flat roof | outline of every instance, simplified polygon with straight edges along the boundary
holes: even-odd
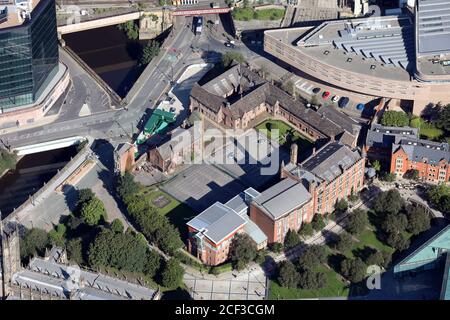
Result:
[[[402,52],[387,51],[391,49],[386,44],[385,53],[385,60],[383,60],[383,52],[379,56],[376,51],[372,57],[372,51],[383,49],[383,39],[379,39],[375,38],[369,41],[375,40],[382,41],[379,43],[369,43],[368,40],[357,40],[361,45],[366,44],[368,48],[349,45],[351,39],[340,38],[337,29],[344,31],[346,27],[345,20],[336,22],[326,22],[321,25],[312,31],[316,35],[312,36],[311,31],[312,27],[306,27],[271,30],[265,31],[266,34],[278,40],[296,50],[332,66],[339,69],[346,70],[363,75],[369,75],[377,78],[398,81],[411,81],[410,62],[411,54],[414,54],[414,50],[409,43],[414,38],[410,35],[407,41],[400,36],[396,35],[389,39],[386,35],[386,40],[393,41],[398,50],[404,50],[403,56],[398,56]],[[388,24],[394,25],[392,18],[384,22]],[[322,36],[319,42],[315,40]],[[390,61],[391,57],[394,58],[394,62]],[[403,31],[396,30],[396,34]],[[405,17],[401,21],[407,21]],[[366,48],[366,51],[360,51]]]
[[[258,196],[254,198],[254,202],[256,203],[275,219],[277,219],[304,204],[311,199],[311,194],[306,189],[301,182],[300,182],[288,177],[263,192]]]
[[[9,2],[5,7],[8,9],[7,18],[5,22],[0,23],[0,30],[6,28],[14,27],[19,26],[23,24],[28,20],[19,19],[18,7],[14,3],[14,1],[7,1]],[[38,5],[42,0],[21,0],[23,1],[16,0],[16,3],[24,3],[29,2],[31,6],[31,18],[33,18],[33,13]],[[4,3],[0,1],[0,9],[4,9]]]
[[[418,53],[421,55],[437,55],[450,53],[450,1],[446,0],[418,0],[416,15],[417,27]]]

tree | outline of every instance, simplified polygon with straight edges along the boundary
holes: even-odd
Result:
[[[347,201],[344,199],[340,199],[342,200],[337,201],[335,205],[335,210],[339,213],[343,213],[347,211],[348,207],[349,206]]]
[[[408,248],[410,243],[409,240],[404,237],[403,234],[399,233],[390,233],[387,238],[386,241],[387,244],[392,247],[400,251],[402,251]]]
[[[310,245],[307,250],[311,253],[310,254],[316,257],[319,263],[324,263],[327,261],[328,255],[328,254],[324,246],[320,245]]]
[[[375,200],[374,205],[374,209],[377,214],[386,214],[391,213],[396,214],[401,210],[404,205],[404,201],[397,189],[392,189],[387,191],[379,193],[379,194]]]
[[[407,231],[415,235],[427,230],[430,228],[430,223],[431,219],[429,214],[423,207],[415,205],[408,205],[406,209],[408,220]]]
[[[234,61],[236,61],[238,63],[243,63],[245,60],[243,55],[239,52],[229,51],[222,55],[222,66],[225,68],[227,68],[231,66],[233,62]]]
[[[233,239],[231,244],[230,255],[233,268],[237,270],[241,270],[246,267],[249,262],[253,261],[256,255],[257,249],[255,242],[245,233],[241,233],[236,235]]]
[[[175,288],[180,286],[181,285],[184,273],[184,270],[178,261],[178,260],[174,259],[170,259],[165,265],[165,266],[162,273],[162,284],[164,287],[171,288]]]
[[[393,173],[384,172],[380,175],[379,179],[386,182],[394,182],[396,179],[396,175]]]
[[[349,216],[347,220],[346,229],[348,232],[354,235],[360,234],[361,232],[365,230],[366,226],[368,223],[368,219],[367,212],[363,210],[359,209],[355,209]]]
[[[147,260],[147,246],[141,243],[133,233],[116,233],[103,227],[89,246],[88,255],[88,261],[91,266],[96,267],[107,266],[132,272],[143,272],[146,266]]]
[[[151,40],[143,47],[142,54],[140,58],[140,64],[144,66],[150,63],[151,60],[159,54],[160,50],[160,45],[157,41]]]
[[[382,264],[383,268],[387,269],[389,267],[392,260],[392,254],[390,252],[386,251],[382,251],[381,253],[383,258],[383,262]]]
[[[113,220],[110,226],[112,231],[116,232],[117,233],[123,233],[124,229],[124,227],[122,221],[119,219],[117,218]]]
[[[134,40],[138,39],[139,35],[139,27],[135,21],[127,21],[127,22],[120,24],[117,26],[119,30],[120,30],[124,31],[129,39]]]
[[[299,278],[299,275],[293,263],[289,260],[285,260],[281,262],[280,262],[279,266],[278,277],[277,279],[279,284],[284,287],[293,288],[297,286]]]
[[[66,231],[67,229],[65,225],[63,224],[59,224],[54,228],[56,229],[51,230],[48,234],[53,245],[60,247],[64,247],[65,241]]]
[[[381,169],[381,165],[379,161],[380,160],[375,160],[372,164],[373,169],[378,173]]]
[[[146,261],[144,267],[144,273],[150,277],[154,277],[160,267],[161,261],[161,257],[156,251],[150,250],[147,251],[147,256]]]
[[[368,266],[373,265],[381,266],[384,262],[383,253],[375,249],[373,249],[373,252],[372,252],[368,255],[364,261]]]
[[[117,193],[122,200],[125,201],[129,197],[134,195],[138,192],[140,188],[139,184],[134,181],[134,178],[132,174],[128,172],[123,173],[125,174],[119,176],[117,183],[117,187],[116,189]]]
[[[408,115],[404,112],[400,111],[394,111],[390,110],[392,111],[385,111],[382,117],[381,122],[383,126],[390,126],[401,127],[408,126],[409,124],[409,119]]]
[[[314,230],[311,224],[312,223],[306,223],[302,225],[298,233],[299,233],[299,235],[303,237],[307,237],[311,236],[314,232]]]
[[[438,209],[447,215],[450,211],[450,187],[442,183],[438,184],[439,185],[429,187],[427,191],[427,197],[430,202]]]
[[[346,278],[353,283],[358,283],[362,281],[366,276],[367,270],[367,268],[363,261],[359,258],[354,259],[346,258],[341,263],[340,270],[341,268],[341,274]]]
[[[299,274],[298,284],[300,288],[307,290],[315,290],[320,289],[326,286],[326,275],[322,272],[315,272],[311,270],[305,270]]]
[[[352,236],[348,233],[344,231],[338,237],[338,239],[335,245],[335,248],[342,253],[350,249],[353,243],[353,241]]]
[[[394,214],[396,213],[391,213],[386,216],[384,220],[381,224],[381,227],[384,232],[388,234],[398,234],[403,233],[408,225],[408,220],[406,215],[402,213]]]
[[[287,251],[297,246],[301,241],[299,236],[298,233],[290,229],[289,229],[285,237],[284,243],[284,247],[286,251]]]
[[[9,170],[13,170],[16,168],[17,158],[17,157],[15,153],[11,153],[6,150],[2,148],[0,148],[0,175],[2,175],[4,171]]]
[[[415,169],[408,169],[403,176],[406,179],[414,180],[415,181],[419,180],[420,176],[419,175],[419,171]]]
[[[71,239],[67,242],[66,251],[67,249],[68,258],[69,260],[78,264],[82,264],[84,260],[83,259],[82,243],[82,239],[80,238],[73,238],[75,239]]]
[[[275,253],[280,253],[283,249],[283,244],[278,242],[275,242],[271,244],[269,248],[271,248],[269,249]]]
[[[102,201],[96,197],[83,204],[80,211],[80,216],[84,223],[90,226],[94,226],[98,224],[101,219],[106,220],[107,217],[106,210]]]
[[[437,126],[442,129],[443,129],[448,132],[449,130],[450,132],[450,104],[448,104],[441,109],[439,113],[439,117],[437,122]]]
[[[298,259],[298,264],[301,270],[312,270],[316,269],[319,264],[325,262],[327,258],[327,254],[324,248],[320,246],[314,245],[312,245],[305,249]]]
[[[283,83],[281,88],[288,93],[293,97],[295,97],[295,85],[293,81],[291,80],[289,80]]]
[[[86,203],[93,199],[95,196],[94,192],[90,189],[80,189],[78,192],[77,202],[76,204],[79,209],[81,209],[81,206]]]
[[[45,249],[50,246],[50,240],[48,234],[44,230],[36,228],[32,228],[25,231],[24,235],[20,239],[20,254],[22,259],[31,257],[37,255],[35,254],[42,255],[45,253]]]
[[[314,230],[319,231],[326,227],[324,220],[323,221],[323,216],[320,214],[315,214],[311,222],[311,225]]]
[[[450,195],[444,195],[440,200],[438,207],[439,210],[448,218],[450,214]]]
[[[156,243],[160,249],[166,253],[173,255],[177,250],[183,246],[183,242],[182,241],[178,230],[171,224],[168,221],[166,217],[165,218],[162,228],[156,230],[155,237]]]

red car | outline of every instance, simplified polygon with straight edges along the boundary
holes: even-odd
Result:
[[[330,92],[326,91],[322,94],[323,99],[328,99],[330,95]]]

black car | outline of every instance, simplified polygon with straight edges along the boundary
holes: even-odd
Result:
[[[321,90],[321,89],[317,87],[315,88],[311,91],[315,94],[319,93]]]
[[[338,104],[340,108],[345,108],[347,106],[349,102],[349,98],[347,97],[343,97],[339,100]]]

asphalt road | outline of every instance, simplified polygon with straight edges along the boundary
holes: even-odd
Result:
[[[63,106],[59,117],[52,123],[27,129],[2,134],[0,137],[3,142],[13,148],[78,135],[88,135],[94,138],[103,138],[111,140],[119,140],[126,136],[130,137],[137,131],[136,127],[148,108],[154,108],[155,104],[169,87],[173,72],[174,78],[194,59],[198,60],[199,56],[194,50],[213,52],[225,52],[230,50],[224,46],[225,38],[221,24],[217,30],[205,27],[203,35],[195,36],[191,31],[192,17],[180,17],[176,24],[174,35],[170,48],[174,48],[179,53],[176,62],[167,55],[160,62],[157,67],[147,79],[133,100],[128,104],[127,109],[113,110],[107,108],[107,96],[99,89],[94,90],[96,86],[93,81],[78,65],[62,54],[62,58],[67,64],[73,79],[73,92],[69,92],[67,100],[70,106]],[[248,60],[257,55],[242,44],[231,50],[241,51]],[[90,101],[89,105],[93,114],[85,117],[79,117],[78,114],[81,107],[86,101]]]

